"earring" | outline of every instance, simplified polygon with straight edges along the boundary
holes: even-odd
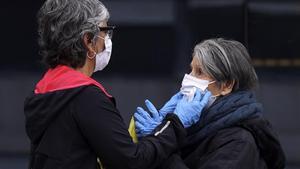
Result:
[[[89,54],[89,50],[87,53],[87,57],[90,59],[94,59],[96,55],[96,52],[94,52],[93,56],[90,56]]]

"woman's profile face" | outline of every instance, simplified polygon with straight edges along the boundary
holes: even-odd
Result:
[[[193,57],[193,59],[190,65],[191,67],[191,72],[190,74],[195,77],[199,79],[206,80],[208,80],[210,82],[216,81],[216,79],[214,79],[202,71],[202,66],[199,60],[195,57]],[[219,96],[221,94],[221,90],[215,82],[210,84],[209,84],[207,89],[215,96]]]

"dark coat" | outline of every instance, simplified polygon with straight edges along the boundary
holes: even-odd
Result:
[[[186,132],[183,127],[177,116],[173,115],[168,115],[160,126],[158,126],[157,130],[161,129],[169,120],[170,124],[162,133],[157,136],[149,136],[144,138],[137,144],[133,143],[127,129],[128,129],[115,105],[114,99],[110,97],[99,85],[92,80],[82,76],[74,71],[65,67],[61,70],[47,73],[43,79],[39,84],[40,90],[36,89],[35,91],[41,91],[48,87],[52,89],[41,93],[32,93],[25,101],[26,130],[31,142],[31,152],[30,169],[94,169],[98,168],[97,157],[99,157],[104,167],[108,169],[137,169],[157,167],[163,161],[167,159],[170,154],[175,152],[185,136]],[[79,85],[76,83],[87,84],[91,85]],[[91,80],[93,83],[86,83]],[[73,83],[69,81],[73,79]]]
[[[256,101],[253,94],[250,92],[245,91],[234,93],[219,99],[209,108],[203,112],[202,117],[198,124],[188,129],[188,134],[186,142],[179,152],[170,156],[168,160],[159,168],[164,169],[283,169],[285,166],[285,157],[277,137],[268,121],[263,118],[261,106]]]

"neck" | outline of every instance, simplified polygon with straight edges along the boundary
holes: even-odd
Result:
[[[94,69],[94,65],[92,65],[92,63],[88,61],[84,64],[84,66],[80,68],[75,69],[78,71],[84,74],[85,74],[85,75],[90,77],[93,73]]]

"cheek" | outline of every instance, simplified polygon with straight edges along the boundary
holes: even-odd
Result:
[[[220,89],[214,84],[210,84],[207,89],[213,94],[211,95],[219,95],[220,93]]]
[[[104,45],[103,41],[100,41],[98,42],[96,48],[97,46],[97,50],[98,52],[96,53],[102,52],[105,48],[105,43]]]

